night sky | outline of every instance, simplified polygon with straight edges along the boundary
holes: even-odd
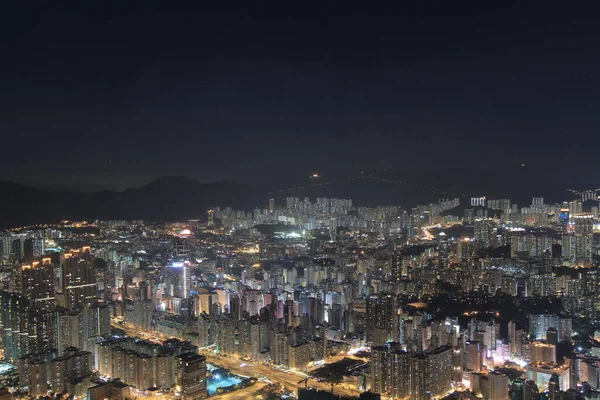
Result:
[[[79,184],[120,189],[142,185],[162,175],[184,175],[202,182],[227,179],[253,184],[294,182],[318,171],[325,177],[356,173],[364,169],[502,167],[524,163],[563,180],[573,176],[597,188],[600,138],[600,33],[598,9],[571,9],[569,2],[552,9],[543,3],[512,5],[507,2],[465,2],[463,9],[455,2],[414,2],[394,9],[353,7],[344,2],[266,2],[263,9],[248,5],[226,9],[204,1],[188,7],[169,2],[152,8],[151,2],[83,2],[50,2],[31,2],[26,9],[3,8],[0,26],[0,128],[1,136],[0,179],[39,184],[73,186]]]

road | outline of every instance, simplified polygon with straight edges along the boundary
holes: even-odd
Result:
[[[260,378],[266,378],[270,381],[284,386],[289,391],[297,392],[298,388],[304,387],[304,382],[298,383],[306,378],[304,375],[291,371],[286,371],[278,369],[262,364],[238,360],[234,358],[222,357],[205,353],[201,353],[207,357],[207,361],[214,365],[225,368],[238,375]],[[329,391],[331,390],[331,385],[326,382],[318,382],[316,379],[310,378],[307,383],[308,387]],[[357,390],[352,390],[336,386],[333,392],[346,396],[358,396],[361,392]]]
[[[236,374],[239,375],[261,379],[265,378],[274,383],[282,385],[289,391],[297,393],[298,388],[305,387],[305,382],[298,383],[305,379],[305,375],[291,371],[286,371],[271,367],[263,364],[240,360],[233,358],[216,355],[210,351],[205,350],[199,352],[206,357],[208,362],[214,365],[227,369]],[[163,335],[149,332],[145,332],[134,328],[128,324],[123,325],[116,323],[110,324],[115,328],[123,330],[127,335],[144,339],[150,339],[159,342],[168,338]],[[319,382],[315,379],[309,378],[306,386],[328,391],[331,391],[331,385],[326,382]],[[361,391],[337,386],[334,389],[334,393],[340,395],[357,397]]]
[[[252,397],[267,384],[263,382],[257,382],[257,383],[249,387],[232,392],[219,395],[210,396],[211,400],[215,399],[222,400],[243,400]]]

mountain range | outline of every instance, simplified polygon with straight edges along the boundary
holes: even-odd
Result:
[[[120,191],[97,191],[89,193],[76,191],[49,190],[39,189],[11,182],[0,181],[0,227],[5,228],[42,223],[54,223],[62,220],[127,219],[143,219],[157,221],[174,221],[198,218],[205,219],[207,210],[214,206],[224,207],[229,206],[238,209],[252,209],[257,203],[258,199],[256,188],[239,183],[226,181],[210,183],[200,183],[184,177],[162,177],[142,187]]]
[[[358,206],[395,205],[407,210],[416,205],[434,202],[439,198],[460,197],[462,206],[468,206],[470,196],[486,196],[490,198],[508,198],[519,204],[529,204],[533,196],[544,196],[548,202],[572,200],[572,194],[567,192],[563,182],[533,168],[517,165],[508,167],[489,169],[477,168],[393,171],[389,170],[365,171],[358,175],[328,179],[320,178],[268,188],[227,181],[201,183],[185,177],[162,177],[144,186],[123,191],[105,190],[87,192],[83,190],[60,190],[44,188],[36,188],[12,182],[0,181],[0,229],[42,223],[54,223],[62,220],[127,219],[142,219],[159,222],[206,218],[206,210],[215,206],[247,210],[267,207],[269,197],[275,197],[277,207],[289,196],[316,198],[325,197],[350,198]]]

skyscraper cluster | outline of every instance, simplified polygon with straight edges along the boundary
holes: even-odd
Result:
[[[38,397],[56,391],[92,398],[155,390],[197,400],[216,392],[211,383],[219,375],[211,364],[243,369],[241,364],[252,365],[272,381],[301,388],[302,383],[326,390],[331,370],[339,374],[331,384],[346,396],[366,391],[402,399],[438,399],[455,392],[465,397],[534,399],[545,391],[562,400],[600,389],[600,342],[589,334],[600,315],[600,278],[598,274],[597,204],[591,199],[552,203],[539,196],[523,207],[506,198],[475,197],[460,210],[461,200],[446,198],[406,210],[399,206],[362,207],[343,199],[272,198],[252,212],[215,206],[208,211],[207,219],[164,224],[141,221],[94,221],[83,231],[61,225],[25,228],[1,234],[0,319],[1,347],[5,359],[18,366],[20,389]],[[297,373],[296,384],[280,376]]]

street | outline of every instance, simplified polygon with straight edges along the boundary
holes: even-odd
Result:
[[[318,382],[316,379],[310,378],[305,383],[306,375],[292,371],[285,371],[268,366],[263,364],[240,360],[230,357],[226,357],[214,354],[212,351],[202,350],[199,352],[206,357],[208,363],[230,370],[233,374],[249,377],[254,377],[260,380],[266,379],[274,383],[282,385],[288,390],[297,393],[297,389],[305,386],[327,391],[331,391],[331,385],[326,382]],[[162,335],[143,331],[132,327],[128,324],[123,325],[115,323],[111,324],[114,328],[123,330],[127,335],[155,341],[159,341],[168,339]],[[346,396],[358,396],[361,391],[335,386],[334,393]],[[238,392],[232,392],[227,395],[233,395]],[[240,391],[249,394],[245,389]]]

